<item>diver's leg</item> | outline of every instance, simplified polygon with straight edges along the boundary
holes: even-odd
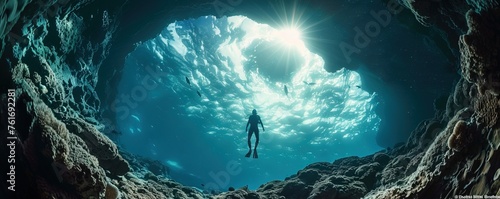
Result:
[[[246,153],[245,157],[250,157],[252,151],[251,150],[251,137],[253,132],[252,131],[251,129],[248,133],[248,144],[249,150],[247,154]]]
[[[258,154],[256,149],[258,145],[259,141],[259,133],[257,130],[255,133],[256,139],[254,151],[253,158],[258,158]]]
[[[255,143],[255,147],[254,149],[255,151],[259,143],[259,131],[256,131],[255,134],[256,139]]]
[[[251,128],[248,132],[248,136],[247,141],[248,139],[248,146],[250,150],[251,148],[251,139],[253,132],[253,131]]]

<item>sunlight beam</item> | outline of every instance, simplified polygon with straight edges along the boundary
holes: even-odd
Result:
[[[286,29],[277,30],[276,37],[277,35],[278,40],[284,44],[289,47],[293,47],[301,45],[303,43],[301,39],[301,32],[296,28],[284,28]]]

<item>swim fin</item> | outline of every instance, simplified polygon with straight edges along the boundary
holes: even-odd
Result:
[[[245,157],[250,157],[251,153],[251,150],[249,150],[247,154],[246,153]]]
[[[253,158],[257,159],[258,157],[257,151],[255,148],[254,151]]]

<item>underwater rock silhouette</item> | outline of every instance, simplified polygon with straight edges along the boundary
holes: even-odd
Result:
[[[122,153],[115,143],[101,133],[104,126],[112,126],[113,122],[102,124],[98,118],[108,116],[100,113],[101,109],[113,109],[103,105],[105,96],[110,96],[121,70],[125,56],[132,50],[135,43],[153,37],[167,20],[191,17],[192,13],[217,14],[203,8],[204,1],[177,2],[159,1],[143,6],[143,1],[132,0],[123,5],[101,1],[66,1],[35,2],[8,0],[1,3],[0,25],[2,66],[0,74],[2,81],[0,98],[5,102],[9,96],[6,92],[10,88],[15,88],[17,134],[19,141],[16,145],[16,193],[6,189],[1,198],[135,198],[345,198],[451,198],[458,195],[500,195],[499,161],[500,157],[499,114],[500,73],[498,49],[500,49],[499,36],[500,18],[498,5],[493,1],[430,2],[421,0],[403,1],[420,22],[446,33],[452,46],[458,43],[462,79],[458,81],[449,97],[440,99],[436,107],[436,115],[418,125],[404,144],[364,157],[345,157],[332,162],[320,162],[311,164],[286,179],[267,182],[256,190],[242,189],[211,195],[168,179],[168,168],[161,163]],[[21,29],[25,24],[38,22],[35,17],[44,16],[56,24],[54,13],[63,13],[57,24],[48,29],[46,24],[29,31],[38,32],[36,41],[23,42]],[[43,41],[45,47],[36,48],[32,45],[28,56],[19,61],[23,53],[14,49],[28,45],[39,44]],[[327,11],[332,3],[310,1],[311,5]],[[7,103],[1,103],[0,114],[7,115]],[[235,6],[234,13],[243,13],[244,6]],[[118,24],[108,20],[121,20],[128,22]],[[0,139],[0,143],[7,147],[7,139]],[[145,16],[138,14],[140,9],[146,9]],[[4,171],[10,170],[7,164],[1,164]],[[112,13],[113,19],[108,19],[104,13]],[[68,38],[59,39],[59,35],[70,34]],[[2,154],[6,158],[10,152],[3,149]],[[87,16],[97,16],[83,20],[79,15]],[[153,77],[162,77],[163,73],[153,73]],[[267,1],[254,1],[267,6]],[[150,16],[171,16],[159,19]],[[107,11],[96,15],[95,10]],[[197,12],[184,12],[192,8]],[[465,21],[467,30],[461,28]],[[151,19],[149,23],[143,23],[145,19]],[[63,45],[72,49],[63,49]],[[7,125],[4,120],[1,127]],[[459,38],[452,38],[463,33]],[[186,76],[186,83],[191,83]],[[105,118],[112,121],[116,118]]]

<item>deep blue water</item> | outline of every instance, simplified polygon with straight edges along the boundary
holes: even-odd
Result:
[[[186,185],[196,186],[202,189],[217,189],[226,190],[228,186],[239,187],[246,185],[253,189],[266,182],[290,176],[310,163],[323,161],[330,162],[342,157],[357,155],[362,156],[381,150],[375,139],[381,120],[375,112],[377,106],[376,93],[365,92],[360,77],[356,72],[347,70],[330,73],[325,70],[323,60],[320,56],[312,53],[296,37],[287,37],[288,32],[255,22],[243,16],[216,18],[211,16],[172,23],[156,38],[141,44],[127,57],[123,77],[119,87],[118,101],[115,105],[119,129],[123,134],[117,141],[125,150],[161,161],[172,169],[169,177]],[[248,149],[245,126],[252,109],[257,109],[267,131],[260,130],[259,159],[244,158]],[[131,99],[130,103],[125,102],[127,98]]]

